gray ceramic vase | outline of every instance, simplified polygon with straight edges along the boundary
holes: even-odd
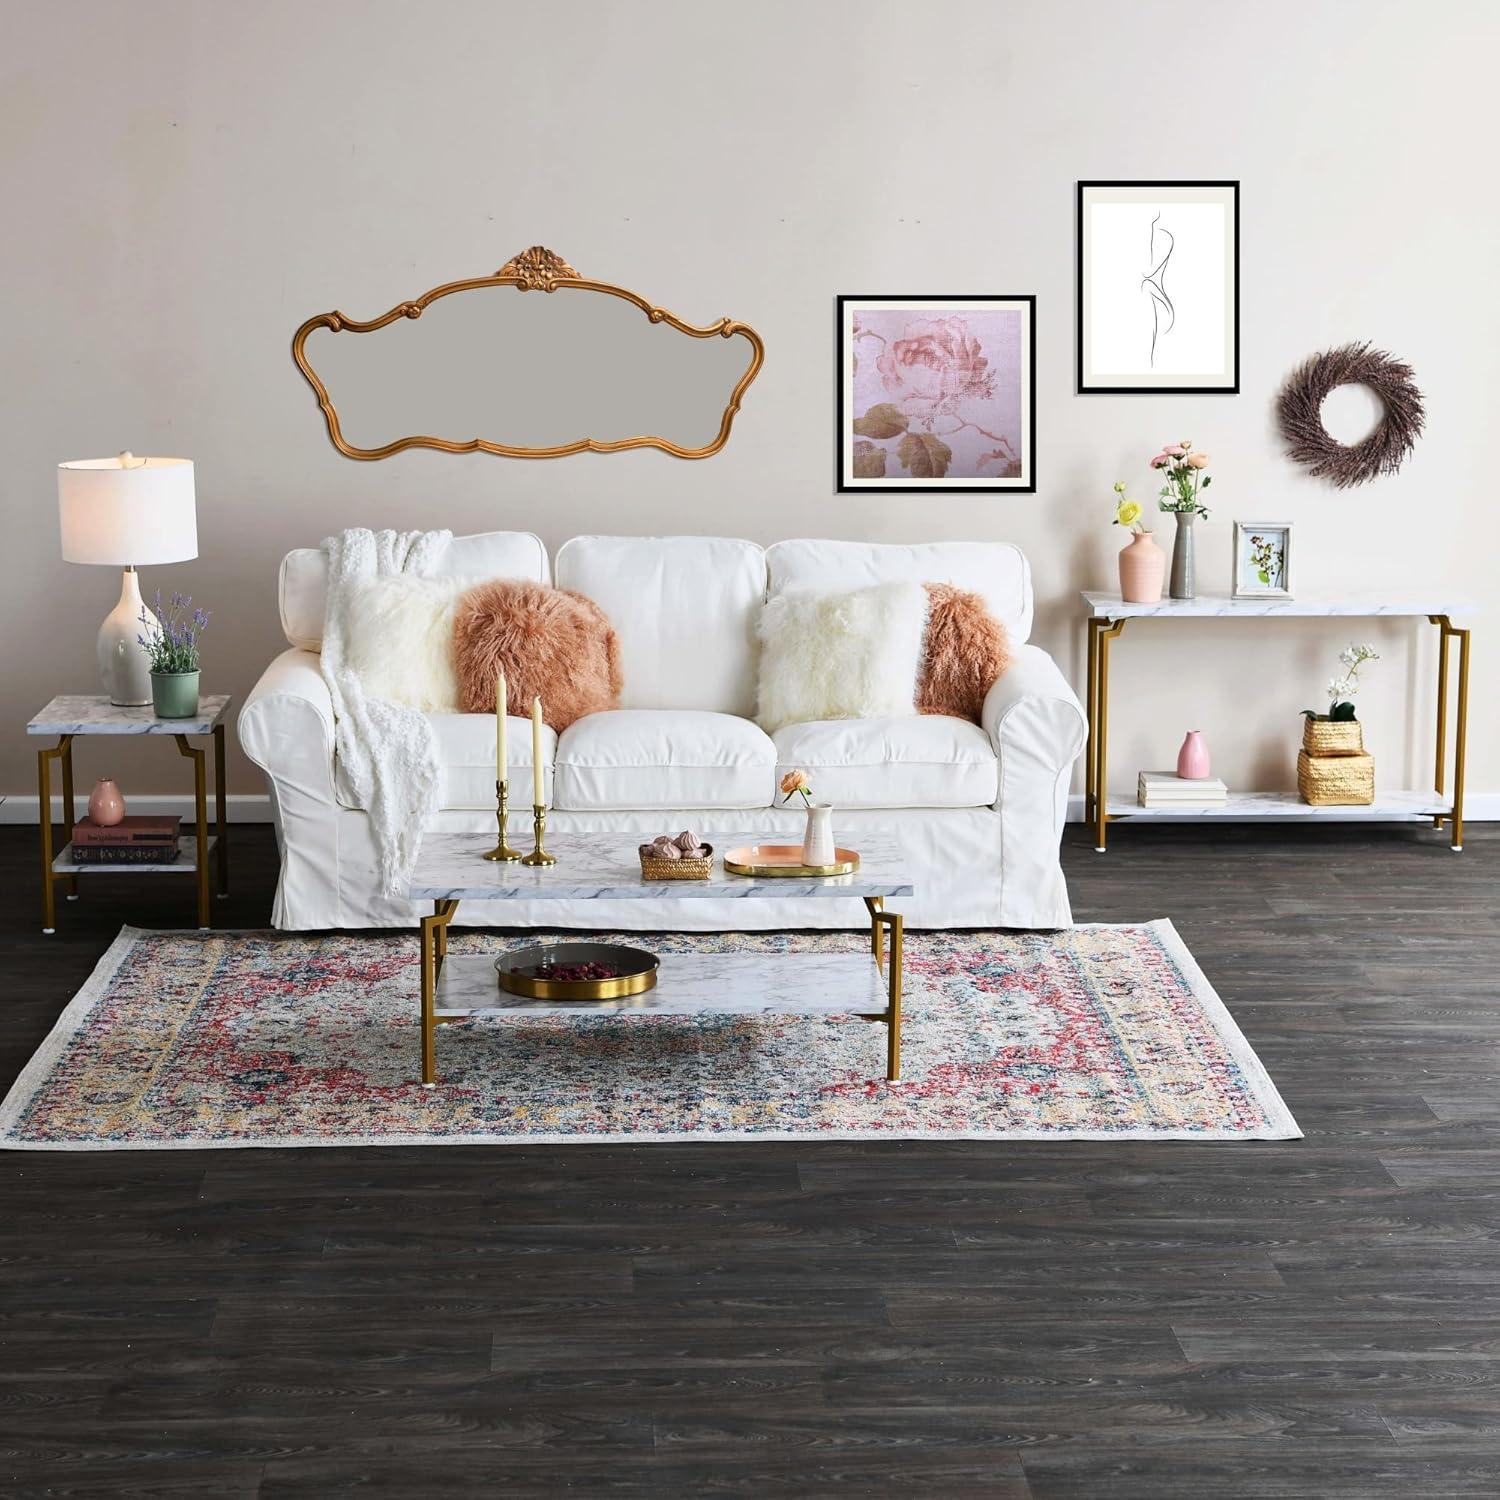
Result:
[[[1196,511],[1179,511],[1175,513],[1177,527],[1172,557],[1169,594],[1172,599],[1191,600],[1196,597],[1195,580],[1195,531]]]

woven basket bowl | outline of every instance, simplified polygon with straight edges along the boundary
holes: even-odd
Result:
[[[1367,754],[1349,755],[1313,756],[1300,750],[1297,762],[1297,777],[1299,794],[1305,803],[1315,806],[1366,805],[1374,801],[1374,780],[1373,757]]]
[[[1329,757],[1358,755],[1363,753],[1362,728],[1358,720],[1332,721],[1328,720],[1304,719],[1303,748],[1308,755]]]
[[[650,882],[673,880],[706,880],[710,877],[713,866],[713,845],[703,844],[705,854],[699,858],[672,860],[656,858],[641,854],[640,858],[643,880]]]

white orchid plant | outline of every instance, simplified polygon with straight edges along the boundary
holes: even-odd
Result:
[[[1331,704],[1325,714],[1312,709],[1302,710],[1307,719],[1339,721],[1353,721],[1356,717],[1355,705],[1351,700],[1360,687],[1359,673],[1362,666],[1367,662],[1379,659],[1379,654],[1371,644],[1352,643],[1339,654],[1339,662],[1344,672],[1330,680],[1327,689]]]

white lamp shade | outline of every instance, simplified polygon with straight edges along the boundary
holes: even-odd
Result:
[[[62,556],[71,562],[125,567],[176,562],[197,557],[194,469],[190,460],[166,457],[135,459],[127,457],[74,461],[58,465],[58,490]]]

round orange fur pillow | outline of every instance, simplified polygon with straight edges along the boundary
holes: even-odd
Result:
[[[929,601],[924,660],[919,679],[916,706],[919,714],[951,715],[978,723],[989,688],[1002,676],[1012,662],[1006,627],[991,614],[981,596],[946,584],[929,582],[924,585]]]
[[[524,581],[496,580],[470,589],[458,600],[454,615],[453,652],[460,706],[469,713],[494,713],[497,675],[506,673],[511,714],[520,717],[528,716],[533,696],[541,697],[544,721],[560,733],[582,716],[617,707],[622,684],[617,636],[607,616],[594,601],[579,593]]]

